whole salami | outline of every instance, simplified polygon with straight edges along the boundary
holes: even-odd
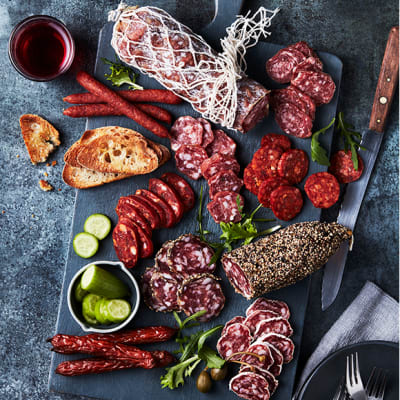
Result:
[[[248,327],[240,323],[235,323],[230,325],[226,328],[225,332],[220,338],[217,343],[217,349],[220,356],[226,360],[240,360],[243,354],[235,354],[237,353],[241,353],[247,350],[251,343],[252,337],[248,328]]]
[[[239,396],[245,399],[250,400],[270,400],[269,384],[267,380],[262,376],[254,372],[241,372],[232,378],[229,383],[229,389]]]
[[[309,176],[305,184],[304,189],[308,197],[312,203],[316,208],[328,208],[335,204],[338,201],[340,193],[340,187],[338,182],[336,178],[331,174],[327,172],[320,172]]]

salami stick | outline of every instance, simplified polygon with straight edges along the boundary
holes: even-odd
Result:
[[[140,110],[135,106],[124,99],[115,92],[103,84],[98,81],[87,73],[83,71],[79,71],[77,75],[77,80],[80,85],[93,94],[97,96],[117,110],[119,111],[156,135],[160,137],[168,137],[169,133],[166,127],[163,126]]]

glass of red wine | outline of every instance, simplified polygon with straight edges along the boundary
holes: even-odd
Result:
[[[25,19],[15,26],[11,34],[9,41],[9,57],[15,69],[27,79],[38,81],[48,81],[54,79],[67,71],[73,61],[75,53],[75,44],[72,36],[64,24],[58,20],[52,17],[44,15],[36,15]]]

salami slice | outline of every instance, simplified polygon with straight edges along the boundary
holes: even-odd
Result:
[[[293,136],[301,138],[306,138],[312,136],[312,128],[313,124],[312,120],[309,115],[304,112],[293,104],[289,103],[281,104],[275,109],[275,119],[282,131]]]
[[[332,99],[336,90],[336,86],[332,78],[329,74],[319,71],[300,71],[295,75],[291,81],[291,84],[295,86],[309,96],[314,100],[317,106],[323,104],[329,103]]]
[[[163,227],[169,228],[175,224],[176,220],[175,215],[171,207],[159,196],[152,192],[148,190],[142,189],[138,189],[135,194],[148,200],[157,205],[162,209],[163,215],[162,219]]]
[[[153,306],[156,302],[156,300],[153,301],[153,296],[150,285],[151,277],[152,279],[153,274],[157,272],[158,270],[156,266],[151,267],[147,268],[146,269],[142,276],[141,281],[141,289],[144,301],[149,308],[153,309]]]
[[[289,48],[292,48],[297,50],[301,52],[307,57],[317,57],[317,56],[313,49],[304,41],[299,41],[301,42],[298,42],[289,46]]]
[[[271,101],[271,105],[274,110],[276,110],[283,104],[289,103],[294,105],[302,111],[308,115],[308,106],[298,94],[298,93],[294,91],[287,88],[282,89],[277,89],[272,92]]]
[[[157,202],[155,202],[151,200],[145,196],[141,196],[141,195],[137,193],[138,191],[134,194],[135,198],[143,202],[150,208],[155,212],[158,217],[159,221],[159,227],[165,227],[167,222],[167,217],[162,206]],[[140,194],[141,190],[139,190]]]
[[[223,170],[231,170],[235,173],[238,174],[240,170],[240,166],[236,159],[230,155],[226,155],[218,153],[205,160],[201,165],[201,172],[204,178],[207,180],[217,173]]]
[[[197,122],[198,121],[202,124],[203,128],[203,133],[201,146],[206,149],[208,145],[210,145],[214,140],[214,134],[210,123],[206,120],[202,118],[197,118]]]
[[[266,68],[267,73],[270,77],[272,79],[279,83],[285,83],[289,82],[292,78],[293,68],[300,63],[306,59],[305,55],[301,52],[294,48],[288,49],[289,48],[284,48],[267,61]]]
[[[250,163],[244,170],[243,177],[244,184],[247,190],[249,190],[249,191],[257,196],[262,181],[257,177]]]
[[[121,217],[118,221],[130,227],[136,231],[138,239],[139,250],[139,254],[140,258],[146,258],[150,257],[153,253],[154,249],[153,243],[150,236],[141,228],[139,224],[132,220],[125,217]]]
[[[150,237],[152,233],[152,229],[148,221],[144,217],[140,210],[130,204],[123,202],[119,202],[116,208],[116,212],[119,218],[126,217],[140,225],[140,226]]]
[[[216,223],[226,222],[224,223],[232,222],[234,223],[239,222],[242,218],[241,209],[238,207],[242,208],[244,204],[244,200],[242,196],[235,192],[225,191],[221,191],[215,195],[213,200],[209,204],[208,202],[207,208],[210,214],[213,218]]]
[[[271,344],[278,349],[283,356],[283,363],[289,363],[293,358],[294,348],[294,344],[292,340],[282,335],[275,333],[269,333],[260,337],[256,342],[263,342]]]
[[[279,315],[286,319],[290,319],[290,311],[288,306],[285,302],[277,300],[269,299],[263,297],[259,297],[247,308],[246,312],[246,316],[248,316],[259,310],[263,310],[276,312]]]
[[[178,193],[181,200],[184,206],[184,210],[187,211],[191,210],[194,206],[195,202],[195,195],[193,190],[189,184],[185,179],[174,173],[170,172],[162,174],[161,179],[173,188]]]
[[[241,360],[241,361],[256,367],[267,370],[273,365],[274,361],[268,343],[255,342],[247,348],[246,352],[255,354],[255,355],[249,354],[243,354]],[[256,355],[257,355],[261,357],[254,356]]]
[[[258,193],[258,198],[259,202],[263,205],[263,207],[269,208],[270,206],[270,196],[273,190],[275,190],[277,187],[285,185],[289,185],[289,183],[286,179],[279,177],[275,177],[277,178],[268,178],[264,181],[261,184]]]
[[[285,319],[281,317],[275,317],[277,318],[272,318],[261,321],[257,324],[255,333],[254,334],[255,340],[265,334],[273,332],[289,337],[293,334],[293,330],[289,322]]]
[[[234,288],[236,292],[241,294],[247,298],[251,298],[254,292],[253,291],[252,286],[249,281],[245,274],[239,265],[231,260],[227,258],[225,258],[223,263],[223,267],[225,271],[227,277],[229,281]]]
[[[119,221],[115,227],[112,235],[114,248],[118,258],[127,268],[133,268],[137,263],[139,255],[139,240],[137,232],[134,228],[120,221]]]
[[[241,316],[236,316],[232,318],[232,319],[225,323],[225,325],[221,333],[221,336],[223,336],[226,332],[227,329],[230,325],[238,323],[243,324],[245,317]]]
[[[273,356],[274,361],[269,370],[275,377],[279,376],[282,370],[283,362],[283,358],[284,360],[282,353],[274,346],[270,343],[269,342],[269,347],[271,352],[272,358]]]
[[[252,372],[243,372],[236,375],[230,380],[229,385],[229,389],[234,392],[238,396],[247,400],[270,400],[269,384],[265,378],[259,374]]]
[[[176,152],[182,145],[188,145],[201,146],[203,141],[203,125],[201,122],[190,116],[182,116],[177,119],[172,126],[170,131],[171,149]]]
[[[338,182],[334,175],[327,172],[320,172],[310,175],[307,180],[305,184],[304,189],[308,197],[312,203],[316,208],[328,208],[335,204],[338,201],[340,193],[340,187]]]
[[[187,145],[182,145],[175,154],[176,168],[181,172],[190,178],[194,180],[198,180],[202,176],[201,165],[209,158],[206,152],[201,146]]]
[[[295,184],[299,183],[304,179],[307,174],[309,165],[309,160],[307,154],[303,150],[297,149],[292,149],[282,154],[278,164],[278,172],[280,176],[286,180],[291,184]]]
[[[230,325],[226,328],[225,332],[220,338],[217,343],[217,348],[218,352],[223,359],[228,360],[240,360],[243,354],[234,354],[237,353],[241,353],[247,350],[250,345],[252,341],[252,337],[248,328],[248,327],[240,323],[235,323]]]
[[[262,137],[261,144],[260,148],[261,147],[271,147],[276,146],[280,147],[283,151],[287,151],[291,148],[291,144],[290,140],[287,136],[280,134],[272,133],[268,133]]]
[[[218,192],[227,191],[239,193],[243,185],[243,181],[231,170],[223,170],[214,175],[208,180],[209,190],[209,195],[212,200]]]
[[[278,386],[279,382],[271,372],[260,368],[247,366],[246,365],[242,365],[240,369],[240,373],[245,372],[253,372],[265,378],[267,381],[269,385],[269,390],[271,395],[273,394]],[[270,369],[271,371],[271,366]]]
[[[355,170],[354,165],[352,159],[352,155],[351,150],[347,150],[347,154],[344,150],[340,150],[333,155],[330,160],[329,172],[335,176],[339,183],[348,183],[353,182],[357,180],[361,177],[364,167],[363,162],[359,154],[357,154],[358,160],[358,170]]]
[[[316,105],[313,99],[309,96],[298,89],[295,86],[291,85],[286,88],[289,91],[295,92],[296,96],[300,99],[302,100],[306,107],[306,109],[305,113],[310,116],[310,117],[313,121],[315,119]]]
[[[278,177],[278,163],[283,151],[280,147],[275,146],[273,147],[263,147],[255,152],[251,164],[251,166],[255,173],[258,179],[264,180],[270,177]]]
[[[236,150],[236,145],[235,141],[226,134],[223,130],[218,129],[213,131],[214,139],[206,148],[207,153],[210,157],[215,154],[222,154],[234,157]]]
[[[163,311],[168,312],[176,310],[180,310],[177,302],[177,293],[179,288],[179,284],[174,278],[171,273],[162,272],[156,271],[152,276],[150,282],[150,287],[152,294],[165,308]],[[155,311],[160,311],[159,309]]]
[[[279,316],[280,315],[273,311],[267,310],[258,310],[247,316],[244,322],[245,325],[249,328],[251,333],[254,334],[256,330],[258,324],[262,321],[268,319],[279,317]]]
[[[181,236],[173,242],[173,244],[168,248],[167,257],[167,262],[171,271],[180,275],[186,279],[196,274],[211,273],[215,270],[216,266],[215,264],[210,264],[212,258],[214,254],[214,250],[197,237],[191,234],[187,234]]]
[[[167,241],[161,246],[160,250],[156,253],[155,258],[155,265],[158,270],[162,272],[170,273],[171,272],[169,266],[170,263],[168,261],[169,259],[168,254],[169,250],[173,245],[173,241]],[[178,280],[177,275],[175,272],[174,278]],[[183,280],[183,277],[182,279],[179,280]]]
[[[196,275],[189,279],[184,281],[178,293],[178,304],[184,313],[189,316],[201,310],[206,310],[206,313],[199,317],[198,320],[202,322],[208,321],[213,318],[219,315],[225,304],[225,297],[222,291],[222,289],[215,277],[210,274],[202,274],[200,275]]]
[[[323,69],[323,65],[322,61],[318,58],[314,57],[308,57],[308,58],[294,67],[293,72],[294,77],[298,72],[303,71],[322,71]]]
[[[288,221],[292,219],[299,214],[303,206],[303,199],[300,191],[298,188],[290,186],[280,186],[273,191],[270,196],[270,200],[271,208],[275,216],[279,219],[284,221]]]
[[[162,180],[155,178],[149,179],[149,190],[157,195],[167,202],[173,211],[175,215],[176,221],[180,221],[182,217],[183,213],[183,205],[178,195],[173,188],[172,188]]]

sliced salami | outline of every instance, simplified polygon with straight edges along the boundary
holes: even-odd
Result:
[[[241,316],[236,316],[232,318],[232,319],[225,323],[225,325],[221,333],[221,336],[223,336],[226,332],[227,329],[230,325],[238,323],[243,324],[245,319],[245,317]]]
[[[135,228],[123,222],[119,221],[115,227],[112,235],[114,248],[118,258],[127,268],[133,268],[137,263],[139,255],[139,238],[137,232]]]
[[[318,58],[314,57],[308,57],[308,58],[294,67],[293,72],[294,77],[298,72],[303,71],[322,71],[323,69],[323,65],[322,61]]]
[[[244,205],[244,201],[243,197],[239,194],[235,192],[225,191],[221,191],[215,195],[213,200],[209,204],[208,202],[207,208],[210,214],[213,218],[216,223],[226,222],[224,223],[232,222],[234,223],[239,222],[242,218],[241,209]]]
[[[328,208],[335,204],[338,201],[340,193],[340,187],[338,182],[334,175],[327,172],[320,172],[310,175],[307,180],[305,184],[304,189],[308,197],[312,203],[316,208]]]
[[[173,245],[173,241],[166,241],[162,246],[155,256],[155,265],[156,267],[159,271],[169,273],[170,271],[169,264],[171,264],[167,261],[169,260],[168,255],[169,250]],[[175,274],[173,278],[178,279],[176,274]],[[181,280],[184,278],[180,279]]]
[[[126,217],[140,225],[140,226],[150,237],[152,233],[152,229],[149,223],[145,218],[140,210],[132,205],[125,202],[119,202],[116,208],[116,212],[119,218]]]
[[[283,152],[281,148],[277,146],[271,147],[263,147],[256,151],[254,154],[251,164],[250,164],[256,175],[259,180],[264,180],[270,177],[278,177],[278,166],[279,160]]]
[[[316,105],[313,99],[309,96],[298,89],[295,86],[291,85],[286,88],[289,91],[295,92],[296,96],[302,100],[306,107],[306,109],[305,113],[310,116],[310,117],[313,121],[315,119]]]
[[[205,160],[201,165],[201,172],[204,178],[207,180],[217,173],[223,170],[231,170],[235,173],[238,174],[240,170],[240,166],[236,159],[230,155],[226,155],[218,153]]]
[[[294,105],[302,111],[308,115],[308,106],[298,94],[299,93],[288,88],[283,89],[279,89],[272,92],[271,101],[271,105],[274,110],[277,110],[281,105],[289,103]]]
[[[201,165],[209,158],[206,152],[201,146],[187,145],[183,145],[176,151],[175,156],[176,166],[178,170],[190,178],[194,180],[198,180],[202,176]]]
[[[244,184],[247,190],[256,195],[258,195],[259,187],[262,181],[257,177],[250,163],[244,170],[243,177]]]
[[[282,131],[293,136],[301,138],[306,138],[312,136],[312,128],[313,124],[312,120],[309,115],[304,112],[293,104],[289,103],[281,104],[275,109],[275,119]]]
[[[293,70],[294,67],[306,59],[305,55],[301,52],[294,48],[288,49],[289,48],[284,48],[267,61],[266,68],[267,73],[270,77],[272,79],[279,83],[285,83],[289,82],[292,78]]]
[[[293,330],[289,322],[285,319],[281,317],[275,317],[277,318],[272,318],[261,321],[257,324],[255,333],[254,334],[255,339],[256,339],[267,333],[277,333],[289,337],[293,334]]]
[[[247,348],[246,352],[254,354],[243,354],[241,360],[241,361],[256,367],[267,370],[273,365],[274,361],[268,343],[256,342]],[[256,355],[261,356],[257,357]]]
[[[264,181],[261,184],[258,193],[258,198],[259,202],[263,205],[263,207],[269,208],[270,206],[270,196],[273,190],[275,190],[277,187],[285,185],[289,185],[289,183],[286,179],[279,177],[275,177],[277,178],[268,178]]]
[[[208,145],[210,145],[214,140],[214,134],[210,123],[206,120],[202,118],[197,118],[197,122],[198,121],[202,124],[203,128],[203,133],[201,146],[206,149]]]
[[[269,384],[267,380],[262,376],[254,372],[241,372],[232,378],[229,383],[229,389],[234,392],[238,396],[247,400],[270,400]]]
[[[248,327],[240,323],[235,323],[230,325],[226,328],[225,332],[220,338],[217,343],[217,348],[218,352],[223,359],[228,360],[240,360],[243,354],[235,354],[237,353],[241,353],[247,350],[250,345],[252,341],[252,337],[248,328]]]
[[[293,358],[294,348],[294,344],[292,340],[282,335],[275,333],[269,333],[260,337],[256,342],[263,342],[271,344],[276,347],[283,356],[283,363],[289,363]]]
[[[226,134],[223,130],[218,129],[213,131],[214,139],[206,148],[207,153],[210,157],[215,154],[222,154],[234,157],[236,150],[236,145],[235,141]]]
[[[268,133],[262,137],[261,144],[260,148],[261,147],[271,147],[276,146],[280,147],[283,151],[287,151],[291,148],[291,144],[290,140],[287,136],[280,134],[272,133]]]
[[[179,195],[180,199],[184,206],[184,211],[189,211],[194,207],[195,201],[195,195],[193,190],[189,184],[185,179],[174,173],[169,172],[162,175],[161,178],[164,181],[174,189]]]
[[[153,309],[153,304],[155,304],[156,300],[153,301],[153,296],[150,285],[151,277],[152,279],[153,274],[157,272],[158,270],[156,266],[154,266],[146,269],[142,276],[141,281],[141,289],[144,301],[149,308]]]
[[[305,151],[298,149],[291,149],[282,154],[278,164],[278,172],[280,176],[286,180],[291,184],[295,184],[300,183],[304,179],[307,174],[309,166],[309,160],[307,155]]]
[[[153,178],[149,180],[149,190],[157,195],[163,199],[170,206],[173,211],[175,215],[176,221],[180,221],[182,217],[183,213],[183,205],[178,195],[174,189],[163,181],[157,178]]]
[[[262,321],[268,319],[279,317],[279,316],[280,315],[273,311],[267,310],[257,310],[251,314],[245,319],[244,324],[249,328],[251,333],[254,334],[256,330],[258,324]]]
[[[271,208],[275,216],[279,219],[284,221],[288,221],[292,219],[299,214],[303,206],[303,199],[300,191],[298,188],[291,186],[280,186],[273,191],[270,196],[270,200]]]
[[[139,251],[139,258],[146,258],[150,257],[153,253],[154,249],[153,243],[150,236],[141,228],[139,224],[132,220],[125,217],[121,217],[118,221],[130,227],[136,231],[138,239]]]
[[[179,288],[179,284],[174,278],[171,273],[162,272],[156,271],[152,276],[150,282],[150,287],[152,294],[161,304],[165,306],[165,310],[164,311],[168,312],[176,310],[179,310],[177,299],[177,293]]]
[[[177,151],[181,145],[190,145],[201,146],[203,141],[203,125],[201,122],[190,116],[182,116],[177,119],[172,126],[170,132],[171,148],[173,151]]]
[[[243,185],[243,181],[231,170],[223,170],[214,175],[208,180],[209,190],[209,196],[212,200],[216,194],[222,191],[227,191],[239,193]]]
[[[288,306],[285,302],[277,300],[269,299],[263,297],[259,297],[247,308],[246,312],[246,316],[248,316],[259,310],[273,311],[274,312],[286,319],[290,319],[290,311]]]
[[[317,57],[317,56],[313,49],[304,41],[299,41],[301,42],[298,42],[289,46],[289,48],[292,48],[297,50],[301,52],[307,57]]]
[[[189,316],[201,310],[206,310],[206,313],[199,317],[198,320],[202,322],[208,321],[213,318],[219,315],[225,304],[225,297],[222,291],[222,289],[215,277],[210,274],[203,274],[201,275],[196,275],[189,279],[184,281],[178,293],[178,304],[183,312]]]
[[[225,258],[223,262],[223,267],[225,271],[227,277],[230,282],[234,288],[236,292],[241,294],[249,299],[253,296],[253,291],[252,286],[249,281],[245,274],[239,265],[228,258]]]
[[[332,78],[329,74],[319,71],[300,71],[295,75],[291,81],[291,84],[295,86],[309,96],[314,100],[317,106],[323,104],[329,103],[332,99],[336,90],[336,86]]]
[[[240,369],[240,373],[245,372],[252,372],[257,374],[265,378],[267,381],[269,385],[269,390],[271,395],[273,394],[278,386],[279,382],[271,372],[260,368],[247,366],[246,365],[242,365]]]
[[[155,202],[149,199],[145,196],[141,196],[137,193],[134,194],[136,195],[134,195],[136,199],[141,201],[144,203],[155,212],[158,217],[159,221],[159,227],[165,227],[167,222],[167,217],[162,206],[157,202]],[[140,189],[139,192],[140,194]]]
[[[364,167],[363,162],[359,154],[357,154],[358,160],[358,168],[356,171],[352,160],[352,154],[350,149],[346,153],[344,150],[340,150],[331,157],[330,162],[329,172],[335,176],[339,183],[348,183],[353,182],[357,180],[361,177]]]
[[[274,362],[269,369],[270,372],[276,377],[280,375],[282,370],[283,362],[284,359],[282,354],[275,346],[270,343],[269,342],[269,346],[271,353],[271,354],[274,360]]]

